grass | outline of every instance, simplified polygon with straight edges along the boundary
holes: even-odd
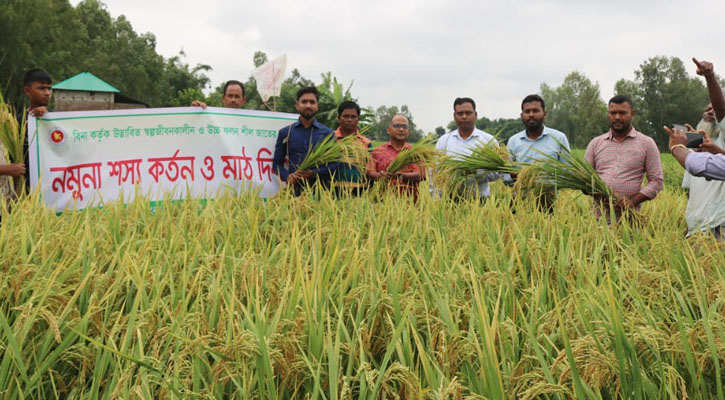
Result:
[[[423,195],[416,204],[392,194],[377,203],[364,198],[292,197],[287,192],[266,201],[253,196],[227,196],[202,204],[192,201],[163,204],[152,211],[142,198],[126,206],[116,204],[59,215],[37,206],[38,198],[25,198],[2,217],[0,247],[0,398],[65,398],[414,399],[723,398],[721,375],[725,356],[725,249],[708,238],[684,239],[685,194],[668,186],[655,200],[642,206],[648,224],[636,229],[625,224],[608,227],[591,216],[591,199],[572,191],[561,192],[553,215],[538,212],[533,201],[524,200],[510,213],[511,191],[496,181],[492,186],[492,198],[485,204],[440,202]]]

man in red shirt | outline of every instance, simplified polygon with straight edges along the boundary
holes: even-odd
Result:
[[[408,120],[404,115],[398,114],[392,118],[387,130],[390,138],[390,141],[373,149],[372,153],[373,163],[368,167],[367,176],[373,180],[384,180],[390,182],[391,187],[396,187],[401,193],[412,195],[415,201],[417,201],[418,193],[418,183],[422,180],[424,175],[421,167],[415,164],[410,164],[401,170],[393,174],[387,171],[388,167],[394,158],[404,149],[410,149],[411,145],[406,141],[410,134]]]

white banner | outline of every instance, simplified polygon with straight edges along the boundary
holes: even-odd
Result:
[[[37,120],[29,118],[29,141],[31,186],[35,188],[39,183],[43,200],[48,207],[60,211],[70,208],[79,209],[122,198],[127,202],[132,201],[136,193],[149,196],[152,201],[188,196],[211,198],[228,188],[238,191],[243,189],[258,188],[262,197],[274,196],[280,189],[279,180],[272,172],[272,161],[278,129],[297,121],[297,116],[293,114],[209,107],[205,110],[197,107],[70,112],[52,112]]]

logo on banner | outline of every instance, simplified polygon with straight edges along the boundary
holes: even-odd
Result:
[[[53,143],[58,144],[62,144],[65,140],[66,136],[65,132],[61,129],[60,128],[56,128],[51,131],[50,135],[50,139]]]

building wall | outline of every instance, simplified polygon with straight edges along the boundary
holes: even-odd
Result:
[[[114,97],[113,93],[95,92],[71,91],[63,90],[54,90],[54,111],[70,111],[93,110],[109,110],[114,109]]]
[[[146,108],[146,106],[142,104],[126,103],[114,103],[114,109],[131,109]]]

